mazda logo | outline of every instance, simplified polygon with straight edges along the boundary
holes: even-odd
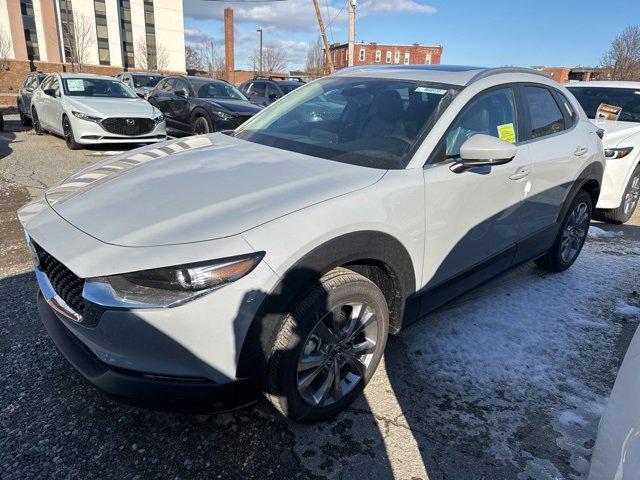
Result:
[[[126,122],[127,125],[131,126],[135,125],[135,120],[133,119],[127,119]]]

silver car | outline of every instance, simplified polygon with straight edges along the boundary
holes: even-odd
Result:
[[[214,411],[253,401],[260,391],[285,416],[299,422],[320,421],[340,412],[359,395],[377,368],[388,337],[464,292],[517,265],[533,260],[542,268],[556,273],[571,267],[581,251],[603,176],[604,154],[601,140],[574,97],[554,80],[529,70],[434,66],[370,67],[347,69],[301,87],[264,110],[230,134],[201,135],[129,152],[78,173],[18,211],[33,255],[40,292],[38,302],[42,322],[63,355],[95,386],[124,401],[161,408]]]
[[[46,131],[63,136],[69,149],[75,150],[84,145],[111,143],[154,143],[166,139],[166,127],[164,118],[161,112],[144,100],[139,98],[133,91],[121,82],[111,77],[85,74],[55,73],[49,75],[33,93],[31,105],[31,117],[34,129],[38,135]]]

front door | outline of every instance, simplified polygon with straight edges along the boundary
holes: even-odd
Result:
[[[423,284],[427,290],[462,275],[476,275],[474,267],[493,265],[496,272],[508,267],[511,263],[515,253],[515,246],[520,236],[522,219],[520,212],[523,206],[527,177],[532,164],[527,149],[519,143],[520,137],[515,91],[511,86],[492,88],[480,94],[471,101],[453,123],[442,141],[442,157],[424,168],[426,217],[426,241],[424,259]],[[461,145],[475,134],[491,135],[518,144],[518,153],[512,161],[503,165],[473,169],[458,173],[453,172],[450,168],[459,155]]]

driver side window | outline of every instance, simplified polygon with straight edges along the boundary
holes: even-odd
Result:
[[[497,89],[481,94],[469,103],[461,115],[455,120],[446,136],[446,158],[456,157],[460,155],[460,148],[466,140],[477,134],[489,135],[513,143],[518,142],[518,131],[516,110],[514,94],[511,87]]]

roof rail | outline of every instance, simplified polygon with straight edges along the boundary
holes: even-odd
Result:
[[[521,73],[532,74],[541,76],[552,79],[550,75],[541,71],[528,68],[520,67],[498,67],[496,68],[491,68],[484,70],[480,72],[474,76],[467,82],[467,86],[480,80],[487,77],[498,74],[509,73]]]
[[[305,83],[302,77],[298,76],[275,75],[254,75],[253,80],[285,80],[296,81],[300,82]]]

